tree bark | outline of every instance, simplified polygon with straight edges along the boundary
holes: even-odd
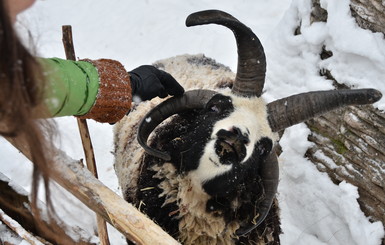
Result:
[[[377,109],[370,105],[365,106],[353,106],[340,109],[311,120],[306,123],[312,132],[307,139],[315,144],[307,151],[306,155],[317,167],[321,172],[326,172],[335,183],[345,181],[358,187],[358,191],[360,196],[358,200],[363,211],[372,221],[381,221],[385,225],[385,113]],[[385,33],[385,2],[380,0],[351,0],[350,5],[352,15],[356,20],[357,24],[362,28],[377,32]],[[328,15],[327,11],[321,8],[318,0],[312,0],[313,10],[310,18],[312,22],[323,21],[327,21]],[[329,71],[321,71],[320,74],[334,80],[337,89],[348,87],[334,79]],[[334,55],[330,52],[326,51],[328,47],[325,47],[320,55],[322,60]]]
[[[385,33],[385,2],[381,0],[351,0],[350,7],[352,15],[356,20],[357,23],[361,28],[370,30],[374,32],[378,32]]]
[[[385,127],[385,114],[370,106],[363,106],[355,107],[351,106],[334,111],[306,122],[312,132],[308,139],[316,144],[309,149],[306,155],[317,167],[320,171],[328,173],[332,180],[337,183],[345,181],[357,186],[360,196],[358,200],[364,213],[374,221],[380,220],[385,224]]]

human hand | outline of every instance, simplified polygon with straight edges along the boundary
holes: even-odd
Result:
[[[153,66],[147,65],[143,65],[129,72],[131,80],[132,93],[133,97],[137,96],[142,100],[149,100],[157,96],[164,98],[169,95],[175,95],[173,96],[183,95],[184,91],[183,87],[168,73],[158,69]]]

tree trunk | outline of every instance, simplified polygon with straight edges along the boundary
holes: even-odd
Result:
[[[350,8],[352,15],[356,20],[357,23],[361,28],[370,30],[374,32],[378,32],[385,33],[385,2],[381,0],[351,0]]]
[[[381,0],[350,0],[350,8],[352,16],[354,17],[357,23],[361,28],[373,31],[374,32],[379,32],[385,34],[385,2]],[[327,21],[327,10],[320,8],[320,0],[312,0],[313,11],[311,16],[312,22],[323,21]]]
[[[360,196],[358,200],[365,214],[375,220],[379,220],[385,223],[385,130],[385,114],[370,106],[353,107],[353,106],[334,111],[309,121],[307,123],[312,132],[309,136],[309,140],[316,144],[308,150],[307,155],[320,171],[325,172],[337,183],[345,181],[357,186]]]
[[[328,173],[331,179],[337,183],[345,181],[358,187],[358,191],[360,196],[358,200],[363,211],[372,221],[382,221],[385,225],[385,113],[376,109],[372,105],[366,106],[353,106],[340,109],[311,120],[306,123],[312,132],[308,139],[315,144],[307,151],[306,155],[317,167],[320,171]],[[380,0],[351,0],[350,6],[352,15],[360,27],[375,32],[385,33],[385,2]],[[313,10],[311,17],[311,22],[323,21],[327,21],[328,15],[327,11],[321,8],[318,0],[312,0]],[[334,79],[329,71],[324,71],[320,74],[325,76],[329,79],[333,79],[337,88],[347,87]],[[327,47],[326,46],[320,55],[323,60],[333,55],[331,52],[326,51]]]

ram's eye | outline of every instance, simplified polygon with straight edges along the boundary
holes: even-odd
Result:
[[[211,107],[210,105],[210,109],[209,107],[210,111],[214,112],[219,113],[220,111],[219,107],[216,105],[212,105]]]
[[[267,156],[271,152],[273,144],[271,139],[267,138],[268,137],[264,137],[258,141],[256,145],[256,146],[258,150],[260,155],[263,156]]]
[[[209,101],[209,102],[206,106],[206,110],[209,112],[218,113],[222,112],[223,108],[222,109],[223,105],[222,107],[221,102],[220,100],[218,101]]]
[[[229,96],[225,96],[221,94],[215,94],[206,105],[206,110],[209,112],[225,114],[228,113],[233,110],[233,107],[231,98]]]

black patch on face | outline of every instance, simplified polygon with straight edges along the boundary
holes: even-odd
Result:
[[[259,153],[260,157],[265,158],[269,155],[272,149],[273,145],[273,144],[272,140],[266,137],[264,137],[258,141],[256,145],[257,151]]]
[[[171,161],[180,172],[188,172],[197,168],[204,149],[211,136],[214,123],[228,116],[234,109],[232,102],[231,97],[219,94],[215,94],[206,105],[204,109],[187,111],[175,116],[170,123],[156,130],[156,135],[151,146],[161,150],[169,152],[171,156]]]
[[[251,157],[247,161],[243,163],[240,161],[227,162],[226,164],[232,164],[232,169],[227,172],[212,179],[204,183],[203,188],[209,195],[214,196],[225,196],[229,195],[232,196],[232,193],[236,191],[238,184],[244,182],[244,176],[246,176],[248,171],[256,172],[255,174],[259,175],[258,171],[260,166],[265,160],[267,156],[270,152],[272,148],[272,141],[268,138],[264,137],[255,144],[254,150]],[[236,153],[229,153],[223,155],[225,156],[230,155],[228,159],[236,159]]]
[[[203,188],[212,197],[206,206],[207,212],[212,212],[215,214],[223,214],[226,220],[230,221],[236,219],[249,222],[258,214],[259,208],[259,204],[264,198],[264,190],[260,176],[260,168],[270,153],[273,145],[271,139],[264,137],[255,144],[254,150],[252,155],[245,163],[234,162],[231,170],[204,183]],[[236,199],[238,204],[237,208],[230,204]]]
[[[242,133],[240,129],[236,127],[231,128],[233,129],[227,130],[222,129],[217,132],[216,137],[217,135],[217,140],[214,147],[217,155],[218,155],[219,159],[222,164],[231,164],[234,162],[241,162],[245,158],[246,154],[246,147],[250,142],[248,134]]]

